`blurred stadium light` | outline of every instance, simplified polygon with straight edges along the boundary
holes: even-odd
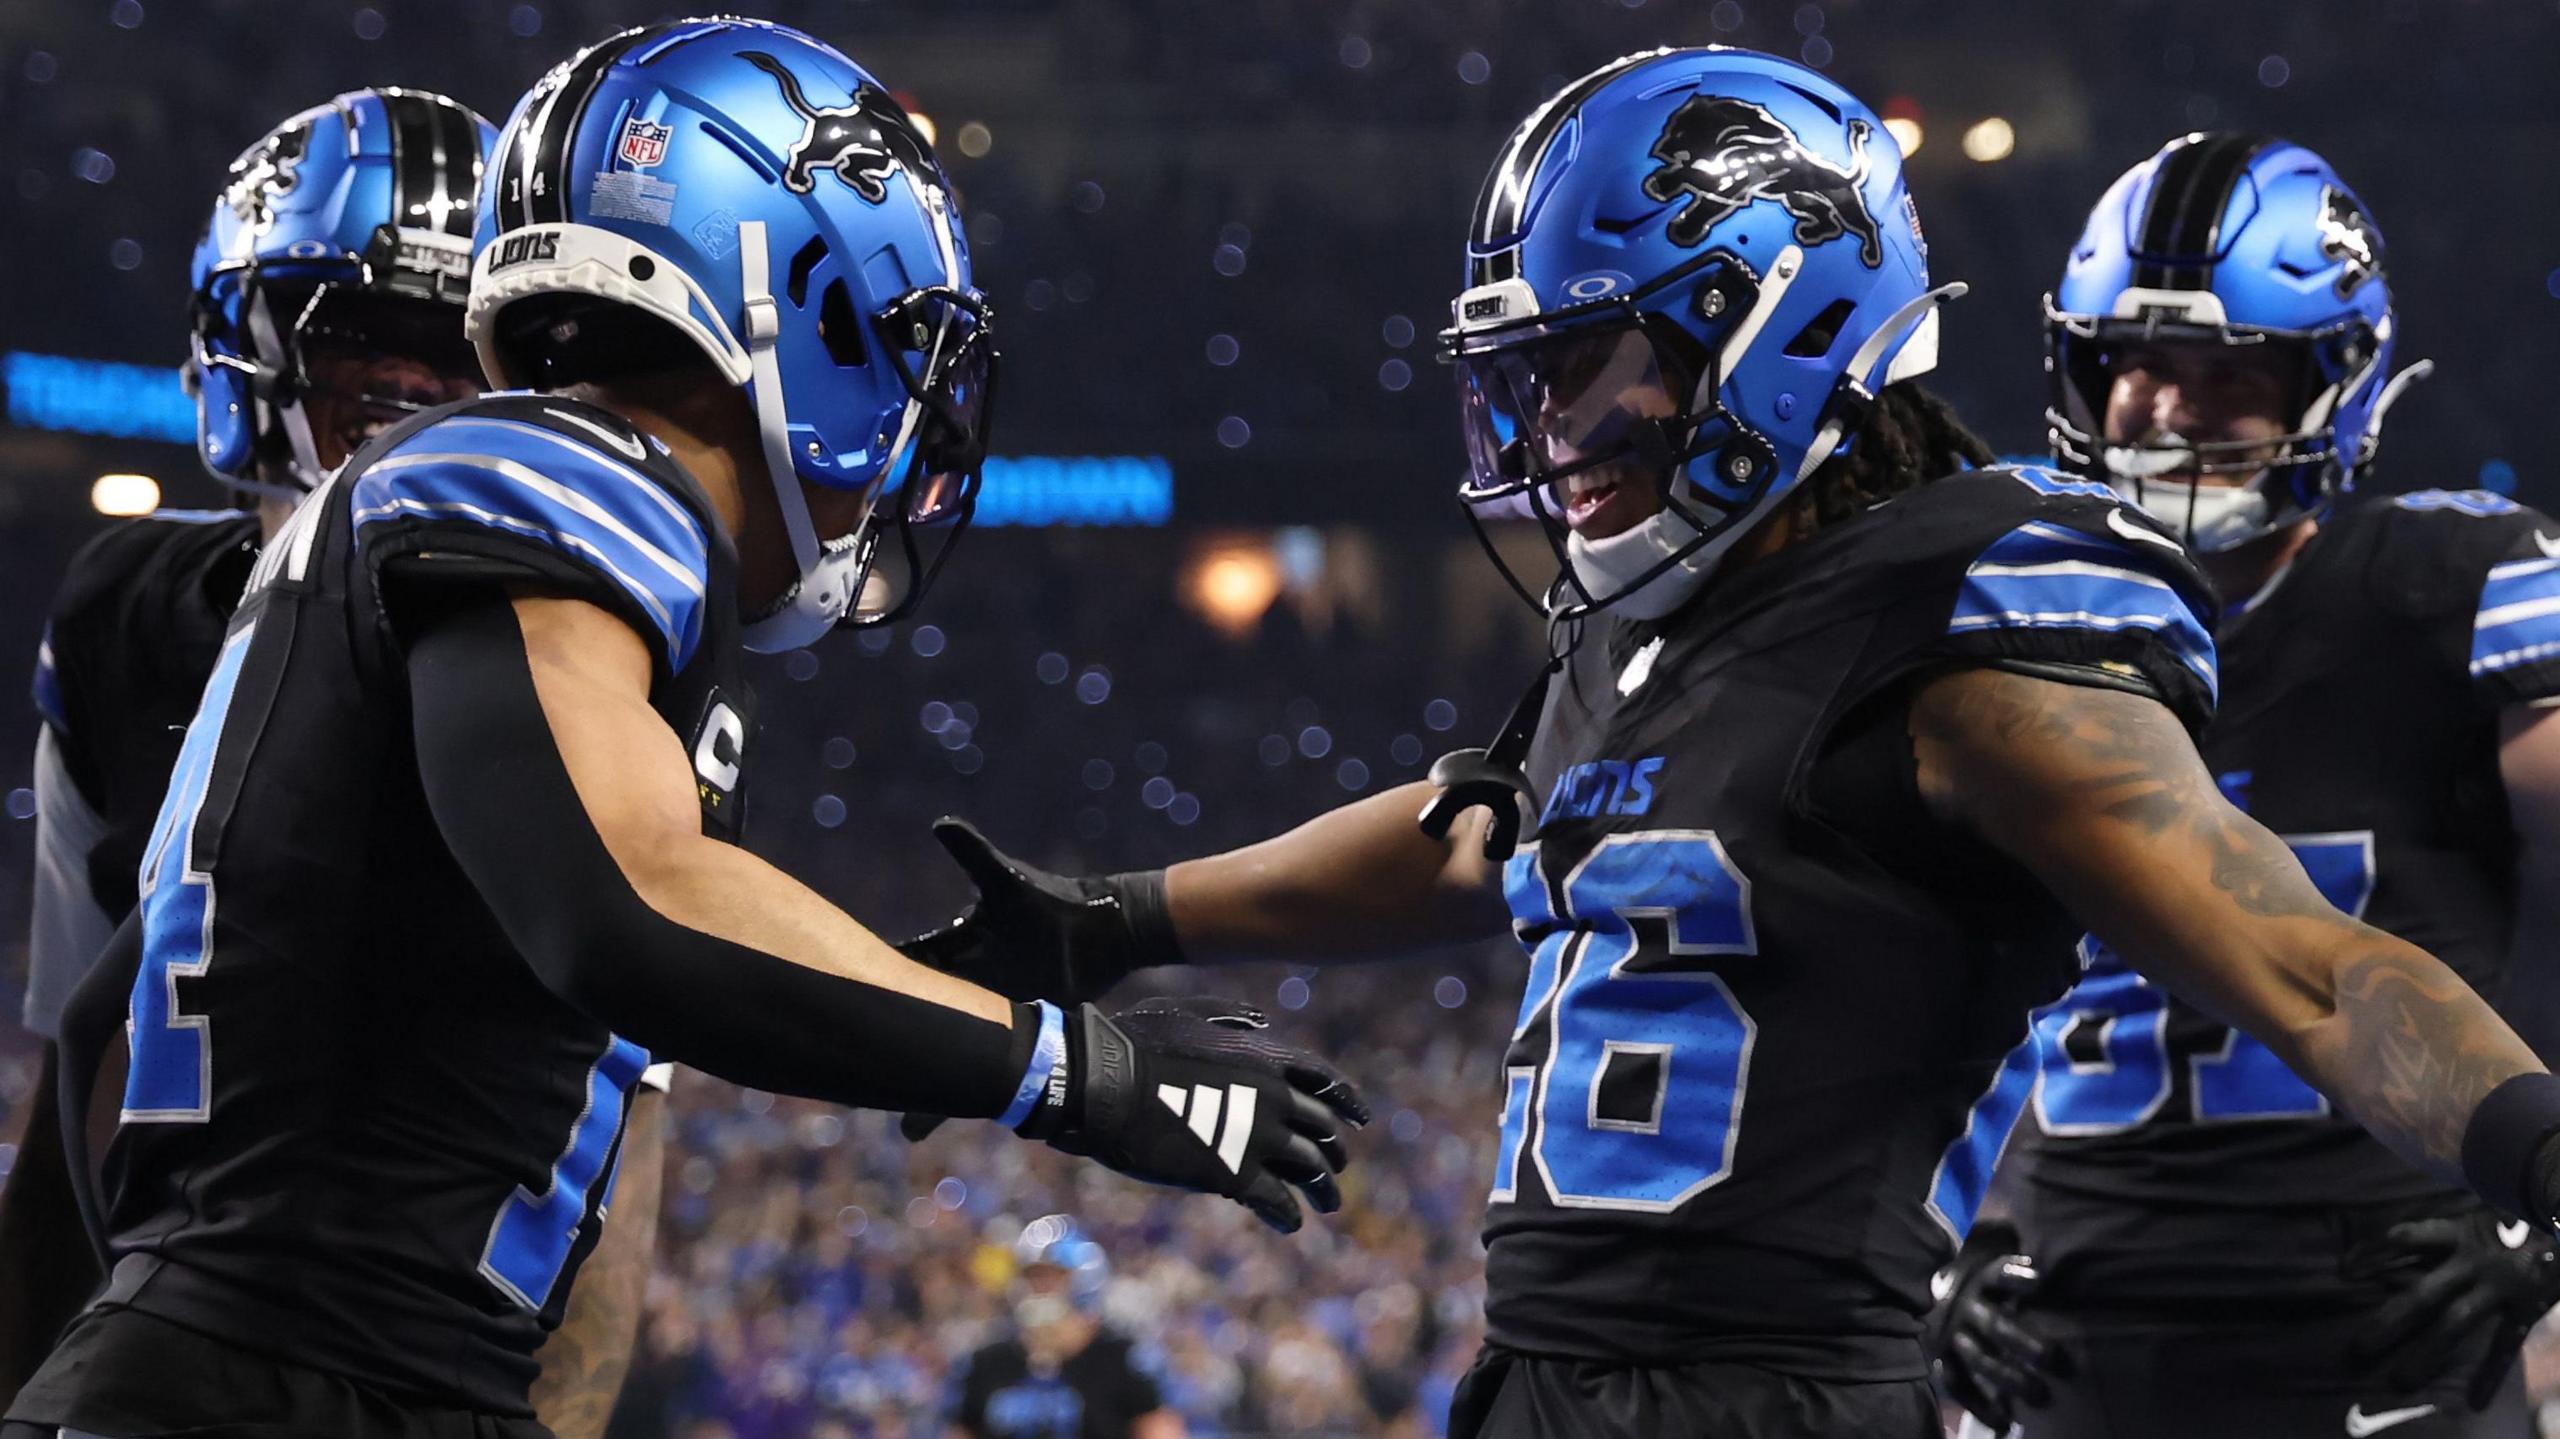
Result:
[[[0,384],[6,384],[6,418],[16,427],[192,445],[195,433],[194,403],[181,388],[176,369],[13,350],[0,357]],[[1173,469],[1162,456],[1083,455],[1079,456],[994,456],[986,461],[976,523],[998,526],[1162,526],[1173,512]]]

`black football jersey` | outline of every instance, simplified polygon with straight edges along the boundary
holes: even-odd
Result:
[[[65,854],[66,891],[49,899],[92,906],[97,916],[64,931],[90,936],[83,944],[40,933],[31,949],[29,1022],[49,1034],[60,1004],[92,960],[99,927],[119,920],[135,904],[135,873],[182,737],[257,553],[261,533],[255,514],[225,511],[165,511],[115,524],[75,553],[50,611],[34,674],[33,695],[64,773],[98,826],[81,853]]]
[[[1967,1226],[2033,1073],[2014,1053],[2032,1009],[2068,986],[2076,929],[2025,872],[1980,846],[1961,867],[1913,859],[1972,843],[1936,829],[1919,804],[1897,697],[1924,671],[1989,663],[2157,695],[2193,727],[2210,713],[2214,666],[2201,579],[2177,544],[2098,487],[2006,468],[1961,474],[1911,492],[1747,566],[1659,624],[1595,618],[1553,685],[1526,769],[1544,803],[1536,836],[1509,860],[1505,887],[1530,966],[1512,1048],[1487,1237],[1489,1337],[1518,1350],[1639,1364],[1734,1360],[1830,1379],[1911,1379],[1922,1371],[1915,1335],[1932,1274]],[[1898,765],[1833,777],[1838,733],[1882,707]]]
[[[2560,526],[2493,493],[2428,491],[2358,503],[2332,516],[2266,591],[2223,615],[2217,633],[2226,689],[2202,750],[2227,796],[2289,842],[2324,895],[2340,909],[2429,950],[2493,1002],[2502,994],[2515,906],[2516,848],[2498,765],[2498,711],[2560,691]],[[2336,1245],[2312,1237],[2346,1207],[2468,1201],[2393,1155],[2261,1045],[2155,986],[2091,940],[2081,980],[2035,1024],[2041,1077],[2019,1150],[2022,1216],[2054,1302],[2159,1303],[2240,1297],[2297,1300],[2341,1285]]]
[[[513,949],[443,843],[418,781],[402,656],[385,589],[450,581],[499,584],[585,598],[625,616],[656,651],[652,702],[695,755],[706,832],[734,839],[745,714],[736,678],[735,559],[697,486],[660,446],[606,411],[556,398],[505,394],[435,411],[379,437],[303,504],[263,553],[211,670],[138,873],[146,946],[130,1009],[131,1069],[108,1169],[115,1274],[109,1295],[163,1318],[427,1405],[522,1416],[538,1343],[556,1321],[610,1202],[627,1099],[649,1057],[548,992]]]

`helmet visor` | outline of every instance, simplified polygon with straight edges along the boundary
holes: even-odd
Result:
[[[1454,356],[1459,372],[1463,429],[1471,467],[1465,498],[1482,500],[1520,492],[1631,455],[1659,465],[1669,461],[1674,447],[1665,431],[1685,412],[1686,377],[1673,373],[1646,328],[1633,322],[1606,326],[1583,326],[1536,336],[1500,348]]]

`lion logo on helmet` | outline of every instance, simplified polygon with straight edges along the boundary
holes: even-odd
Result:
[[[930,147],[897,102],[876,85],[858,84],[849,106],[819,108],[808,99],[798,77],[771,54],[749,51],[740,56],[776,79],[789,106],[804,119],[804,133],[788,152],[783,184],[795,194],[811,193],[818,170],[832,171],[866,201],[876,205],[887,199],[886,181],[902,166],[921,175],[930,183],[939,183]]]
[[[1869,175],[1869,124],[1856,118],[1847,122],[1852,161],[1845,168],[1806,148],[1795,131],[1759,104],[1727,96],[1700,94],[1688,98],[1672,113],[1649,153],[1662,163],[1642,181],[1645,194],[1657,201],[1689,200],[1668,226],[1669,239],[1682,246],[1697,246],[1714,226],[1759,200],[1776,200],[1794,220],[1794,239],[1808,246],[1850,235],[1858,237],[1862,262],[1873,268],[1882,265],[1880,231],[1860,188]]]
[[[2324,186],[2317,224],[2322,254],[2343,267],[2335,285],[2335,293],[2342,298],[2349,295],[2368,277],[2379,277],[2383,271],[2382,240],[2354,198],[2335,186]]]
[[[222,199],[242,225],[256,233],[263,233],[273,224],[275,200],[292,191],[298,183],[298,169],[307,149],[308,125],[296,125],[269,135],[243,153],[231,164]]]

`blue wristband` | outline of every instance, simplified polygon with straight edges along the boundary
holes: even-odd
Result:
[[[997,1121],[1009,1129],[1018,1129],[1035,1110],[1054,1073],[1065,1063],[1064,1015],[1057,1006],[1046,1001],[1036,1001],[1040,1014],[1040,1025],[1029,1061],[1019,1082],[1014,1100]]]

